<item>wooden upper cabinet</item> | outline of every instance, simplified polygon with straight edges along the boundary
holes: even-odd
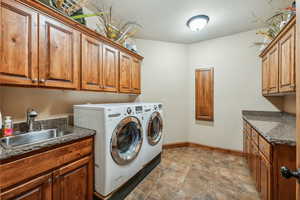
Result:
[[[35,86],[47,88],[78,89],[96,91],[131,93],[140,94],[141,90],[141,63],[142,57],[96,33],[78,24],[74,24],[72,20],[42,5],[37,1],[0,0],[0,58],[1,62],[0,69],[0,85]]]
[[[135,58],[133,58],[132,61],[132,71],[131,75],[132,87],[132,92],[136,94],[140,94],[141,92],[141,61]]]
[[[70,89],[74,89],[78,88],[79,84],[79,76],[80,54],[80,33],[74,29],[69,27],[58,21],[44,15],[40,15],[39,22],[40,22],[39,27],[39,85],[47,87],[63,88]]]
[[[263,56],[262,63],[262,91],[263,95],[264,95],[268,94],[269,86],[269,58],[267,54],[264,58]]]
[[[268,57],[269,55],[269,62],[268,75],[269,79],[268,84],[268,92],[269,94],[278,93],[279,91],[278,89],[279,85],[278,87],[279,65],[279,50],[278,45],[275,45],[270,51]]]
[[[82,51],[81,56],[82,54],[81,61],[81,88],[87,90],[99,91],[103,90],[103,75],[102,44],[99,40],[93,38],[82,34]]]
[[[213,121],[214,117],[214,98],[214,83],[213,85],[214,79],[214,72],[213,68],[209,68],[207,69],[197,69],[195,73],[195,104],[196,116],[196,120],[200,120]]]
[[[0,23],[0,47],[1,51],[0,80],[0,84],[21,85],[31,86],[38,84],[38,53],[38,25],[37,27],[38,14],[33,10],[13,0],[2,0],[1,2]]]
[[[92,159],[89,155],[87,157],[72,163],[59,169],[53,173],[54,178],[53,191],[53,200],[93,200],[93,166]]]
[[[294,25],[279,41],[280,52],[279,61],[279,75],[280,73],[279,80],[279,91],[282,92],[291,92],[295,91],[295,32],[296,28]]]
[[[39,177],[33,180],[26,182],[7,191],[0,194],[0,199],[3,200],[10,200],[14,199],[23,200],[52,200],[52,176],[51,174],[47,174]]]
[[[119,76],[119,91],[123,93],[131,93],[132,91],[131,87],[132,79],[131,81],[132,65],[132,59],[129,55],[122,52],[120,52],[120,59]]]
[[[118,90],[118,73],[119,65],[118,50],[108,45],[103,45],[103,90],[109,92],[117,92]]]

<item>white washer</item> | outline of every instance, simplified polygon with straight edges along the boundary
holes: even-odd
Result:
[[[144,165],[148,163],[153,159],[159,154],[162,152],[163,138],[163,115],[162,104],[160,103],[143,103],[144,111],[144,125],[143,123],[144,129],[144,140],[142,150],[142,161]]]
[[[74,105],[74,122],[75,126],[92,129],[96,130],[95,141],[95,191],[99,194],[105,197],[117,189],[135,175],[138,171],[142,169],[143,165],[140,154],[141,149],[143,142],[143,135],[142,106],[136,106],[132,104],[88,104],[84,105]]]

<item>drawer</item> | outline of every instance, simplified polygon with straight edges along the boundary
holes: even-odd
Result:
[[[272,145],[267,142],[262,136],[259,136],[259,148],[260,152],[262,152],[265,157],[271,162],[272,160]]]
[[[252,129],[251,131],[251,135],[252,139],[257,146],[259,143],[259,135],[255,129]]]
[[[83,140],[70,144],[47,151],[40,153],[34,154],[34,155],[1,165],[0,166],[0,171],[6,173],[0,173],[0,189],[3,189],[29,179],[45,172],[52,170],[65,164],[76,160],[84,156],[92,153],[93,149],[93,141],[92,137],[87,139]]]

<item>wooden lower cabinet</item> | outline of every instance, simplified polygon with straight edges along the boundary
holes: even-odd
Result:
[[[83,140],[51,150],[16,160],[0,165],[0,170],[9,169],[6,173],[8,175],[0,174],[0,199],[3,200],[65,200],[93,200],[93,155],[92,151],[93,147],[93,142],[92,138]],[[13,166],[21,166],[19,168]],[[13,177],[13,175],[17,176],[19,177]]]
[[[46,174],[30,181],[26,182],[7,191],[0,194],[0,199],[3,200],[10,200],[14,199],[21,200],[52,200],[52,175],[50,174]]]
[[[271,174],[271,169],[272,169],[271,165],[267,159],[266,159],[262,153],[260,153],[260,191],[262,200],[270,200],[272,199],[271,196],[272,195],[271,190],[272,189],[271,182],[272,184],[271,178],[272,172]]]
[[[281,177],[280,170],[281,166],[286,166],[291,169],[296,169],[296,147],[282,144],[271,144],[267,141],[258,133],[253,129],[250,124],[244,121],[244,146],[244,152],[246,156],[251,175],[256,184],[257,190],[260,192],[262,200],[295,200],[296,196],[296,180],[290,179],[285,179]],[[258,141],[256,136],[254,137],[252,133],[257,133],[259,138]]]
[[[91,158],[88,156],[68,165],[61,168],[57,170],[53,173],[54,178],[53,191],[53,195],[55,200],[70,200],[68,199],[76,200],[80,200],[84,199],[88,200],[92,200],[93,192],[93,179],[88,175],[91,175],[93,170],[93,163]]]

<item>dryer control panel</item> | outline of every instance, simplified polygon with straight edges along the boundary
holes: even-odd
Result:
[[[135,109],[136,113],[139,114],[143,113],[143,106],[136,106]]]

